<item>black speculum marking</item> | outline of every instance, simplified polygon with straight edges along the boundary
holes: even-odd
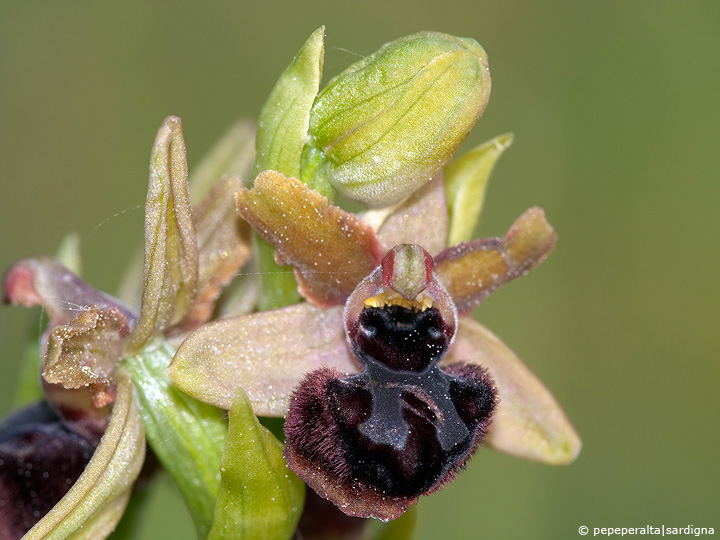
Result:
[[[362,469],[362,475],[371,475],[389,493],[424,491],[446,473],[458,457],[467,453],[472,442],[477,419],[462,419],[452,397],[457,380],[440,369],[437,364],[447,350],[452,334],[436,308],[419,311],[396,305],[380,307],[367,307],[361,313],[353,333],[354,352],[366,367],[361,374],[345,379],[355,393],[362,392],[368,395],[362,398],[358,394],[352,397],[338,388],[338,401],[349,400],[357,402],[352,406],[337,404],[338,419],[345,427],[347,447],[358,452],[352,461]],[[357,411],[364,408],[356,406],[359,401],[366,403],[364,416],[359,420],[356,411],[352,420],[344,417],[343,410]]]
[[[375,486],[388,496],[409,496],[426,492],[445,478],[449,472],[463,462],[478,442],[475,436],[478,426],[485,428],[494,403],[493,391],[480,371],[478,377],[458,378],[436,369],[433,376],[447,381],[447,390],[442,398],[426,394],[425,389],[414,385],[397,388],[376,387],[367,379],[363,380],[355,377],[332,381],[327,389],[331,413],[338,424],[343,453],[355,476]],[[456,409],[470,402],[472,406],[463,412]],[[383,399],[389,392],[393,395],[394,403]],[[378,396],[382,405],[385,409],[377,408]],[[401,444],[399,440],[398,432],[403,432]],[[376,425],[371,421],[377,417]]]

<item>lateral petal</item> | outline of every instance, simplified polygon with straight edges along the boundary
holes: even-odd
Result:
[[[555,246],[557,236],[554,230],[546,220],[544,210],[534,206],[521,215],[513,224],[504,239],[495,237],[479,239],[466,243],[461,243],[442,252],[435,258],[435,274],[448,291],[455,302],[459,313],[466,314],[480,303],[496,289],[509,281],[526,273],[545,259]]]
[[[50,383],[58,383],[69,389],[88,387],[95,406],[102,407],[114,401],[116,389],[111,375],[120,359],[122,340],[129,332],[127,321],[116,307],[85,310],[67,324],[56,328],[49,334],[47,347],[43,364],[43,378]]]
[[[252,189],[243,189],[236,194],[238,209],[245,220],[264,238],[277,249],[275,257],[279,264],[289,264],[294,267],[301,295],[319,307],[329,307],[343,304],[360,280],[370,273],[380,263],[381,257],[380,245],[372,228],[354,215],[328,203],[325,197],[311,190],[297,180],[285,177],[276,171],[265,171],[258,176]]]
[[[178,329],[188,331],[209,320],[213,312],[215,302],[222,290],[251,256],[250,227],[236,212],[234,195],[242,186],[241,178],[234,176],[225,176],[213,186],[194,210],[193,214],[197,237],[199,261],[197,292],[195,302]]]

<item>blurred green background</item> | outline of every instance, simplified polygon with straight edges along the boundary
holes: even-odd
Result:
[[[720,433],[718,317],[720,122],[720,3],[713,1],[394,1],[364,2],[115,2],[0,2],[0,268],[29,253],[53,253],[68,230],[81,233],[85,279],[100,288],[115,291],[124,266],[141,241],[149,152],[156,131],[165,116],[175,113],[183,119],[191,169],[231,123],[241,117],[255,117],[271,86],[312,30],[326,24],[326,78],[391,39],[426,28],[476,38],[489,53],[494,88],[489,106],[467,142],[472,145],[509,130],[517,136],[493,175],[479,232],[483,235],[501,234],[526,207],[541,204],[560,235],[555,254],[528,277],[506,286],[475,311],[476,316],[515,349],[555,394],[585,441],[577,463],[561,469],[523,461],[481,449],[456,481],[421,503],[417,538],[576,539],[578,527],[711,526],[720,530]],[[0,310],[1,389],[0,412],[8,411],[23,333],[38,322],[39,312],[7,307]],[[168,482],[163,481],[152,495],[142,539],[191,539],[193,530]]]

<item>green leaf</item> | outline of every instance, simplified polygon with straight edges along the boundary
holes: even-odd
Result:
[[[253,413],[249,400],[242,389],[238,389],[229,416],[229,430],[221,465],[222,478],[215,511],[215,518],[208,540],[279,540],[288,539],[293,535],[303,507],[305,488],[301,480],[287,468],[282,453],[283,445],[265,428],[261,425]]]
[[[197,290],[198,268],[198,249],[188,192],[186,152],[180,118],[171,116],[166,118],[156,137],[151,156],[150,175],[146,204],[145,225],[145,255],[143,293],[140,320],[125,344],[124,357],[136,354],[156,334],[181,321],[193,304]]]
[[[220,480],[220,464],[227,427],[224,418],[224,411],[204,404],[186,395],[173,386],[168,377],[166,369],[173,355],[172,348],[164,344],[155,348],[144,349],[140,354],[125,360],[124,364],[130,373],[137,389],[138,402],[150,446],[163,466],[169,473],[178,487],[189,509],[195,523],[199,538],[205,538],[210,528]]]
[[[474,230],[479,220],[490,175],[496,162],[502,154],[511,144],[513,140],[513,134],[509,133],[494,138],[476,147],[448,165],[445,169],[445,178],[448,207],[450,218],[450,226],[448,238],[449,246],[472,239]]]
[[[307,139],[310,111],[319,88],[324,55],[324,25],[313,32],[294,59],[282,74],[269,96],[259,116],[256,143],[256,159],[254,169],[254,177],[266,170],[278,171],[289,177],[299,178],[301,155]],[[262,239],[253,234],[258,263],[258,269],[262,276],[259,304],[260,309],[267,310],[296,303],[300,299],[293,273],[280,268],[273,259],[274,249]]]
[[[314,100],[317,94],[321,77],[324,53],[324,25],[313,32],[291,63],[281,75],[261,111],[258,122],[254,176],[265,170],[276,170],[290,177],[299,178],[301,154],[307,138],[310,112]]]

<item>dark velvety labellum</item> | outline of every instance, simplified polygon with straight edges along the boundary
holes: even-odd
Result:
[[[83,471],[96,447],[84,438],[66,429],[47,405],[43,403],[25,409],[7,420],[0,428],[0,538],[7,540],[20,538],[56,504],[72,486]]]
[[[364,308],[361,313],[354,333],[351,337],[356,354],[365,365],[372,360],[382,363],[392,370],[418,372],[427,369],[430,364],[439,360],[445,352],[450,340],[449,331],[438,310],[434,308],[419,311],[396,305]]]
[[[496,400],[496,391],[487,374],[479,367],[453,364],[446,373],[435,366],[422,373],[407,373],[388,385],[376,382],[371,368],[360,374],[343,378],[333,370],[321,369],[309,374],[294,394],[285,426],[287,437],[286,456],[292,469],[314,489],[351,515],[389,519],[396,517],[422,494],[430,493],[452,478],[478,445],[486,431]]]

